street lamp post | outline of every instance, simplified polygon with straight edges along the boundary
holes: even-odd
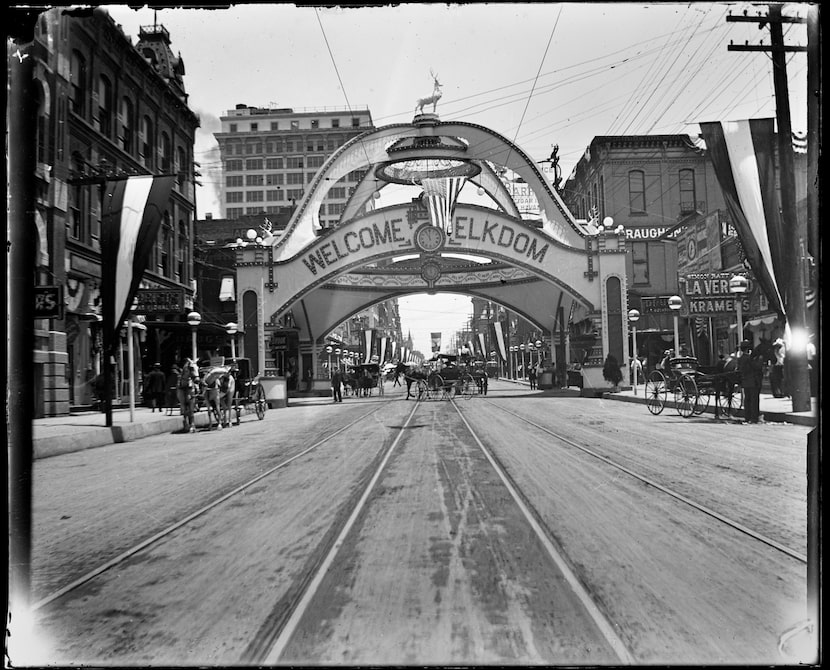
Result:
[[[521,362],[522,376],[526,378],[527,376],[527,372],[525,362],[525,355],[524,357],[526,346],[524,342],[519,345],[519,349],[521,357]]]
[[[729,292],[736,296],[737,322],[737,345],[736,350],[740,347],[740,343],[743,339],[743,331],[742,308],[743,295],[748,291],[748,280],[743,275],[733,275],[729,281]]]
[[[187,316],[187,322],[190,326],[192,331],[192,360],[194,364],[198,365],[197,334],[197,329],[201,322],[202,318],[198,312],[192,311]]]
[[[226,324],[226,331],[230,337],[231,343],[231,358],[235,361],[236,357],[235,336],[238,331],[237,325],[234,321]]]
[[[637,395],[637,387],[640,363],[638,356],[636,329],[636,324],[640,317],[639,310],[633,309],[628,312],[628,319],[631,324],[632,340],[633,366],[633,390],[635,395]]]
[[[331,369],[331,355],[333,351],[333,347],[331,345],[327,345],[325,349],[326,352],[328,356],[328,365],[329,377],[330,379],[332,374]]]
[[[544,344],[541,339],[535,342],[535,344],[538,354],[538,362],[540,366],[542,362],[543,348],[543,344]]]
[[[679,333],[679,311],[682,306],[682,301],[681,297],[677,295],[674,295],[669,298],[668,303],[669,308],[673,311],[674,331],[674,348],[675,356],[680,356]]]

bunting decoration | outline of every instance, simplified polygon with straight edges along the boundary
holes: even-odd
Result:
[[[786,310],[783,287],[789,287],[793,269],[788,267],[776,183],[774,152],[776,144],[773,118],[726,122],[708,122],[699,124],[731,217],[747,259],[755,277],[774,309],[784,317]]]
[[[475,356],[475,348],[474,344],[472,340],[471,339],[468,343],[469,353],[471,356]]]
[[[388,343],[390,338],[385,336],[385,337],[380,338],[380,347],[378,363],[381,365],[383,365],[386,359],[386,352]]]
[[[478,337],[480,348],[482,358],[486,360],[488,357],[488,353],[487,348],[485,342],[485,336],[483,332],[479,332]]]
[[[424,197],[432,225],[440,228],[450,235],[452,234],[452,218],[458,196],[464,185],[467,177],[450,177],[446,178],[426,178],[421,181]]]
[[[492,325],[494,339],[497,344],[497,351],[503,362],[507,362],[507,352],[505,344],[504,335],[502,329],[502,321],[495,321]]]
[[[365,355],[364,364],[370,364],[372,353],[374,349],[376,335],[374,329],[366,329],[364,332],[364,349]]]
[[[156,243],[158,232],[175,180],[175,176],[135,176],[106,182],[102,211],[101,246],[101,291],[104,340],[111,353],[118,339],[117,335],[122,323],[129,315],[130,307],[136,295],[153,247]]]

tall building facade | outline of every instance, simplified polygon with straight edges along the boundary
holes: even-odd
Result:
[[[64,300],[58,316],[36,321],[35,366],[35,416],[67,415],[72,407],[92,406],[96,399],[96,381],[102,368],[100,287],[102,262],[115,262],[101,257],[102,202],[105,180],[133,175],[174,174],[178,177],[163,216],[161,229],[144,276],[144,287],[171,291],[182,298],[170,318],[183,318],[188,295],[192,301],[191,269],[194,204],[193,145],[199,118],[188,106],[182,58],[173,55],[169,33],[160,25],[142,27],[135,45],[103,9],[52,8],[39,15],[35,32],[35,93],[37,100],[36,147],[37,156],[35,220],[39,242],[36,282],[40,287],[54,286]],[[138,356],[133,370],[128,369],[126,355],[116,357],[115,403],[129,395],[130,384],[139,387],[146,356]],[[136,350],[146,352],[151,330],[137,324]],[[126,334],[122,333],[121,351],[126,351]]]
[[[243,215],[275,213],[282,207],[298,204],[317,171],[335,150],[356,136],[374,127],[369,109],[349,110],[305,110],[256,108],[241,104],[220,118],[222,131],[214,134],[219,146],[222,166],[222,182],[220,186],[221,218],[235,219]],[[360,170],[348,175],[332,188],[320,209],[320,222],[323,227],[333,225],[339,218],[352,191],[365,173]]]

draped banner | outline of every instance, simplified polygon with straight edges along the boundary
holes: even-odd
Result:
[[[421,181],[424,196],[432,225],[439,227],[452,235],[452,218],[458,196],[465,182],[466,177],[449,177],[447,178],[426,178]]]
[[[153,247],[156,243],[163,212],[166,208],[175,180],[174,176],[135,176],[107,182],[105,186],[102,216],[101,239],[101,291],[104,340],[111,352],[118,340],[117,334],[128,315],[148,262]]]
[[[471,339],[468,343],[469,352],[471,356],[475,356],[475,352],[476,353],[474,344],[472,340]]]
[[[380,349],[378,363],[381,365],[383,365],[386,359],[386,352],[389,339],[388,337],[381,337],[380,340]]]
[[[495,341],[497,344],[497,351],[503,361],[507,362],[507,352],[505,344],[504,335],[502,329],[502,324],[499,320],[492,324],[493,333]]]
[[[489,356],[486,346],[485,341],[485,337],[484,333],[479,332],[478,337],[480,348],[482,358],[486,360]]]
[[[371,358],[374,347],[376,335],[374,329],[366,329],[364,332],[364,349],[365,355],[364,364],[370,363]]]
[[[783,316],[786,311],[786,287],[790,286],[794,268],[788,267],[776,182],[774,154],[776,144],[773,118],[726,122],[708,122],[699,124],[734,226],[754,275],[770,301],[770,305]]]
[[[441,347],[441,336],[442,336],[441,332],[431,332],[431,351],[436,352],[440,351]]]
[[[397,360],[396,356],[397,352],[397,343],[394,339],[391,343],[391,350],[390,359],[393,361]]]

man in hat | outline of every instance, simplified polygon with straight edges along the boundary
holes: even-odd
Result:
[[[158,406],[159,413],[163,411],[164,406],[166,379],[162,371],[160,363],[154,363],[151,370],[146,377],[144,387],[153,413]]]
[[[741,355],[738,361],[738,371],[740,375],[744,396],[744,403],[745,423],[752,424],[760,423],[760,411],[759,407],[761,386],[763,375],[763,364],[762,357],[754,352],[752,343],[748,340],[744,340],[740,345]]]
[[[178,365],[173,364],[167,377],[166,388],[166,399],[167,415],[173,415],[175,408],[178,407],[178,397],[177,390],[178,382],[181,371]]]
[[[780,398],[785,397],[784,384],[784,365],[786,353],[785,343],[781,338],[777,338],[772,344],[773,354],[772,367],[770,371],[770,382],[772,394],[776,398]]]

